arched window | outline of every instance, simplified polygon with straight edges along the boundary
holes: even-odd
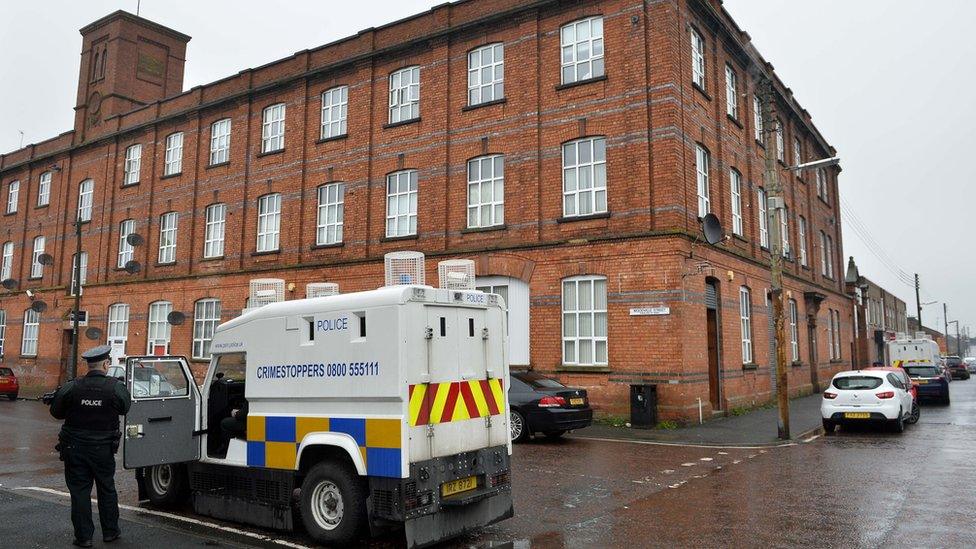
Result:
[[[37,356],[38,352],[39,327],[40,317],[40,313],[30,308],[24,311],[21,354],[24,356]]]
[[[754,362],[751,322],[751,293],[749,288],[745,286],[741,286],[739,291],[740,303],[740,323],[741,337],[742,359],[743,364],[750,364]]]

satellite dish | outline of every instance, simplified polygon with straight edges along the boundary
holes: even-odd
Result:
[[[144,240],[142,236],[137,233],[131,233],[126,236],[126,241],[129,245],[134,246],[139,246],[143,244]]]
[[[19,284],[16,279],[8,278],[0,282],[0,286],[8,290],[12,290],[17,288]]]
[[[127,273],[132,274],[138,273],[141,269],[141,265],[138,261],[134,260],[130,260],[125,263],[124,269]]]
[[[702,221],[702,229],[706,242],[712,245],[718,244],[720,242],[725,238],[724,232],[719,219],[715,214],[710,213],[705,215]]]
[[[177,311],[173,311],[168,314],[167,318],[167,322],[171,325],[177,326],[183,324],[185,317],[184,313]]]
[[[38,256],[38,262],[42,265],[48,266],[54,264],[54,259],[52,255],[47,253],[43,253]]]
[[[38,313],[42,313],[46,311],[48,307],[45,301],[40,300],[36,300],[31,303],[30,309]]]
[[[85,332],[86,337],[91,340],[100,340],[102,337],[102,330],[97,327],[88,327]]]

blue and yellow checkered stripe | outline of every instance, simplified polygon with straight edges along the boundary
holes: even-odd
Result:
[[[298,450],[305,436],[310,433],[323,432],[344,433],[353,438],[359,447],[368,475],[401,478],[401,430],[402,420],[379,418],[344,418],[249,415],[247,419],[247,466],[296,470]]]

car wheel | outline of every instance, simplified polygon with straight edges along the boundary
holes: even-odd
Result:
[[[170,508],[183,503],[188,492],[186,469],[182,466],[174,464],[162,464],[147,468],[144,481],[149,501],[157,507]]]
[[[18,397],[18,394],[15,393],[13,394],[8,395],[9,400],[14,401],[16,401]]]
[[[518,443],[527,440],[529,436],[529,429],[524,417],[521,413],[515,410],[511,410],[510,417],[510,434],[512,442]]]
[[[898,415],[897,419],[893,420],[891,423],[892,430],[896,433],[900,433],[904,432],[905,424],[904,414],[902,409],[900,409]]]
[[[554,439],[558,439],[562,437],[566,432],[565,430],[560,430],[558,431],[549,431],[544,433],[547,438]]]
[[[906,423],[911,424],[915,424],[919,421],[920,417],[920,408],[917,402],[913,402],[912,407],[912,411],[909,417],[906,421]]]
[[[950,397],[951,396],[947,395],[942,399],[941,403],[944,405],[950,405],[951,401]]]
[[[822,419],[822,423],[825,435],[829,436],[834,434],[836,424],[832,421],[827,419]]]
[[[366,523],[366,487],[356,472],[349,467],[332,461],[327,461],[315,465],[305,478],[301,486],[300,503],[300,512],[303,524],[310,536],[319,542],[328,545],[348,545],[355,540]]]

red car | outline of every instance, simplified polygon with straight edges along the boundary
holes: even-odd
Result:
[[[11,401],[16,400],[19,392],[19,382],[11,369],[7,367],[0,367],[0,396],[6,395]]]
[[[912,396],[912,408],[910,417],[904,421],[907,424],[914,424],[918,422],[920,418],[920,408],[918,402],[918,389],[917,385],[911,378],[904,368],[884,367],[871,367],[864,370],[886,371],[895,373],[908,390]]]

